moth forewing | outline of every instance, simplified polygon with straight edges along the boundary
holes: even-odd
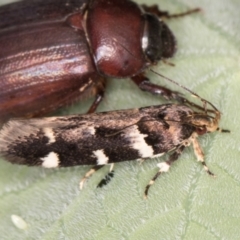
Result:
[[[142,108],[91,114],[87,115],[75,115],[64,117],[56,117],[25,120],[12,120],[5,124],[0,132],[0,153],[4,158],[12,163],[34,166],[39,165],[46,168],[63,167],[69,167],[77,165],[96,165],[85,175],[84,180],[90,176],[104,165],[117,162],[152,158],[171,151],[172,153],[167,161],[158,165],[159,171],[146,188],[145,194],[147,194],[149,187],[162,172],[167,172],[171,164],[179,158],[185,147],[193,144],[194,150],[197,157],[202,163],[205,169],[210,173],[205,164],[202,150],[197,140],[197,136],[205,133],[214,131],[218,129],[218,123],[220,119],[220,114],[216,113],[214,117],[205,112],[195,112],[189,107],[184,105],[170,104],[146,107]]]

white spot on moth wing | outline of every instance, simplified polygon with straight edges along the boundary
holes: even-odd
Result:
[[[160,170],[158,171],[163,172],[168,172],[170,167],[170,165],[166,162],[160,162],[162,163],[158,163],[157,166],[158,166]]]
[[[94,135],[96,131],[95,128],[96,127],[90,127],[90,126],[85,130],[88,132],[92,135]]]
[[[48,155],[40,159],[43,161],[42,166],[46,168],[54,168],[59,166],[59,159],[58,154],[54,152],[50,152]]]
[[[20,216],[16,215],[12,214],[14,215],[11,215],[11,219],[14,225],[18,228],[24,230],[26,229],[28,225],[27,224]]]
[[[93,153],[97,159],[97,165],[103,165],[107,164],[109,159],[105,154],[103,149],[99,150],[93,151]]]
[[[53,129],[51,128],[43,128],[43,131],[45,135],[49,140],[50,141],[47,143],[51,144],[49,143],[54,143],[56,141]]]
[[[133,149],[138,150],[140,157],[145,158],[149,157],[153,157],[154,153],[154,151],[152,147],[146,143],[145,139],[143,139],[149,135],[145,134],[141,134],[136,125],[126,130],[125,137],[130,141],[130,145]]]

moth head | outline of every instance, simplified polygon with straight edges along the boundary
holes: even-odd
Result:
[[[196,128],[196,133],[197,131],[198,135],[202,135],[208,132],[221,131],[219,127],[219,122],[221,117],[221,113],[218,111],[214,111],[214,116],[211,115],[207,113],[192,113],[194,114],[190,116],[188,120],[189,123]]]

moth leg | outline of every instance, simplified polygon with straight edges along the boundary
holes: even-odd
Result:
[[[193,134],[191,138],[191,142],[193,145],[194,152],[198,160],[199,161],[201,162],[205,171],[210,175],[214,177],[217,177],[214,175],[215,174],[211,172],[207,166],[205,161],[204,160],[204,154],[202,149],[198,141],[197,140],[197,134]]]
[[[185,102],[185,98],[181,97],[182,94],[178,92],[170,90],[170,89],[164,87],[153,83],[146,77],[142,74],[140,74],[131,78],[132,80],[142,91],[146,91],[152,94],[159,95],[163,96],[165,99],[170,100],[174,99],[175,100],[182,103],[184,100]]]
[[[154,183],[159,176],[164,172],[168,172],[170,167],[172,163],[176,161],[182,153],[186,146],[182,145],[176,149],[173,154],[169,157],[168,161],[164,162],[162,162],[156,165],[159,167],[159,170],[155,175],[150,181],[146,187],[144,193],[144,197],[146,200],[148,193],[149,189]]]
[[[86,180],[93,175],[96,171],[100,169],[104,166],[106,165],[96,165],[90,169],[84,176],[81,180],[79,184],[79,187],[81,191],[83,188],[83,186]]]
[[[172,18],[176,18],[185,16],[193,13],[201,11],[201,9],[199,8],[191,9],[185,12],[184,12],[177,14],[169,14],[169,12],[167,11],[163,11],[159,9],[158,5],[154,5],[150,6],[142,5],[142,8],[147,12],[149,12],[156,15],[160,18],[168,18],[168,19]]]
[[[103,100],[106,88],[106,79],[102,78],[100,78],[96,86],[93,88],[93,92],[92,93],[95,97],[95,98],[92,104],[87,113],[91,113],[95,112],[97,108],[101,102]]]
[[[114,169],[114,163],[112,163],[111,162],[110,167],[108,174],[98,183],[97,188],[102,188],[102,187],[107,185],[111,180],[114,176],[114,172],[113,167]]]
[[[145,160],[146,159],[140,158],[142,159],[137,159],[137,162],[141,165]]]

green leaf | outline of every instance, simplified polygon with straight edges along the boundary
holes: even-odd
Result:
[[[129,239],[133,240],[156,239],[239,239],[240,233],[240,210],[239,206],[240,194],[240,136],[239,132],[240,112],[239,94],[240,90],[240,19],[239,14],[240,2],[236,0],[208,0],[162,0],[160,4],[161,9],[167,10],[171,13],[182,12],[195,7],[201,7],[203,12],[177,19],[168,19],[167,23],[174,33],[178,42],[178,50],[175,56],[168,60],[175,64],[175,68],[161,63],[153,69],[175,80],[212,102],[223,113],[221,127],[232,130],[230,134],[216,133],[200,137],[200,142],[204,150],[206,163],[216,175],[215,179],[206,174],[201,165],[196,160],[192,148],[187,149],[173,166],[169,172],[162,175],[150,189],[148,200],[143,199],[144,188],[152,177],[158,170],[156,166],[158,162],[163,161],[166,157],[148,160],[141,164],[135,161],[115,164],[115,176],[109,184],[100,190],[95,187],[108,171],[108,166],[100,170],[85,184],[85,188],[80,192],[78,188],[79,181],[89,167],[77,167],[54,170],[14,165],[4,161],[0,160],[0,233],[1,239],[40,239],[44,240],[53,239],[82,239],[86,240]],[[132,82],[123,80],[110,80],[105,99],[101,105],[98,111],[121,109],[161,104],[165,102],[162,98],[141,92]],[[85,112],[91,101],[89,100],[62,110],[62,114]],[[13,224],[10,216],[14,214],[20,216],[25,220],[28,226],[25,230],[18,229]],[[165,85],[179,91],[183,91],[152,74],[148,74],[152,81]],[[159,2],[148,0],[148,5]],[[190,95],[184,92],[190,100]]]

